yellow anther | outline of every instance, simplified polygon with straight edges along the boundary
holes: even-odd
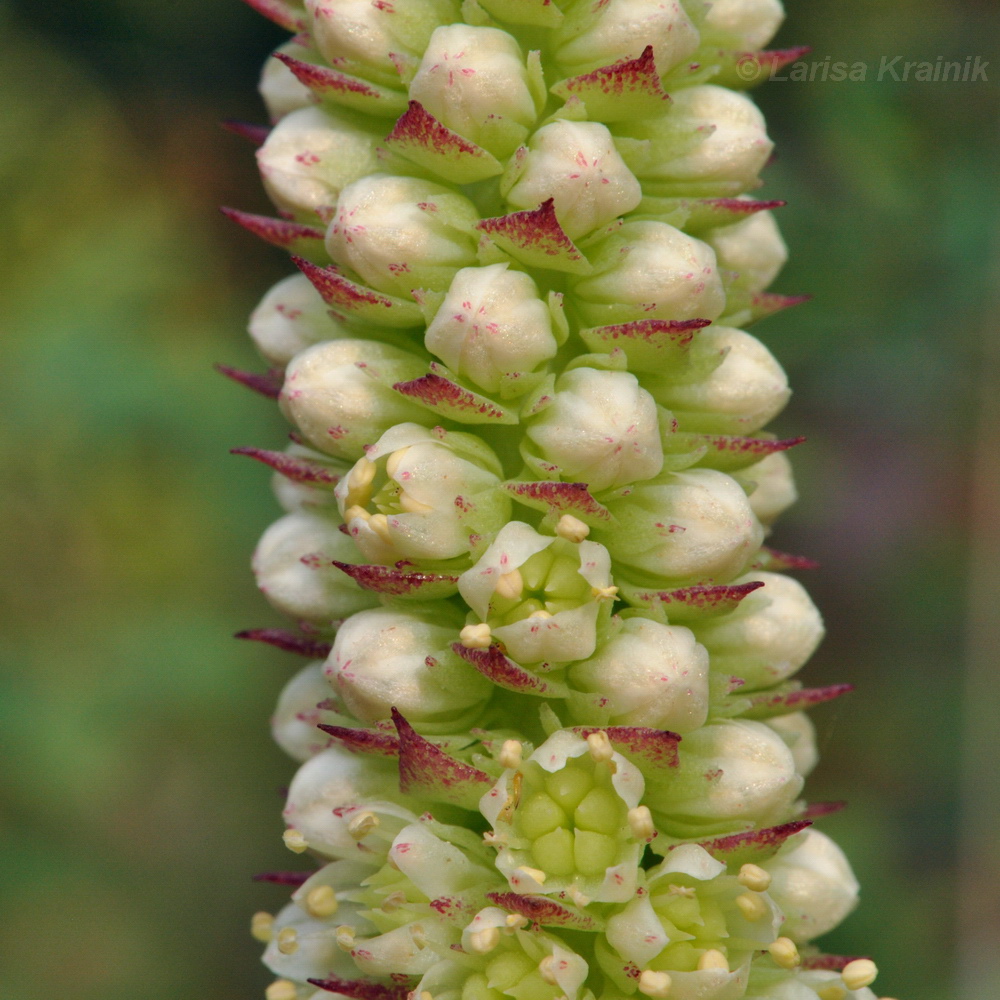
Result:
[[[389,524],[386,515],[380,513],[371,516],[368,521],[369,527],[387,544],[391,544],[392,540],[389,530]]]
[[[558,536],[571,542],[578,543],[587,538],[590,532],[589,526],[572,515],[568,514],[564,514],[560,519],[555,528],[555,531]]]
[[[546,955],[540,962],[538,968],[539,974],[544,981],[551,985],[557,985],[557,981],[555,973],[555,958],[551,955]]]
[[[291,981],[284,979],[279,979],[270,984],[265,991],[265,996],[266,1000],[297,1000],[298,993],[295,984]]]
[[[305,897],[304,907],[311,916],[317,919],[325,919],[336,913],[339,905],[335,892],[330,885],[321,885],[310,890]]]
[[[747,920],[752,922],[762,919],[770,912],[768,906],[759,894],[751,893],[745,893],[735,898],[735,903],[742,914]]]
[[[841,972],[841,977],[847,989],[852,991],[861,989],[870,985],[877,978],[878,970],[874,962],[869,959],[863,958],[849,962]]]
[[[549,619],[553,617],[553,614],[545,609],[537,609],[530,614],[528,618],[539,619]]]
[[[296,829],[292,828],[287,828],[283,834],[283,841],[286,847],[293,852],[299,854],[304,852],[308,849],[308,844],[302,833]]]
[[[434,507],[418,500],[404,490],[399,493],[398,502],[403,511],[409,513],[418,513],[432,511]]]
[[[668,890],[669,895],[684,898],[692,899],[696,898],[696,890],[692,887],[673,884],[669,884]]]
[[[721,950],[715,949],[709,949],[700,956],[697,966],[699,970],[717,969],[729,971],[728,961],[725,955]]]
[[[351,521],[359,519],[365,521],[369,521],[371,517],[370,513],[362,506],[358,505],[352,505],[346,509],[344,516],[345,522],[349,524]]]
[[[419,1000],[434,1000],[433,996],[430,992],[426,990],[421,992]]]
[[[274,916],[266,911],[259,911],[252,916],[251,923],[251,934],[253,938],[262,943],[267,943],[271,941],[273,934]]]
[[[485,623],[467,625],[460,631],[460,640],[463,646],[470,649],[485,649],[489,647],[492,641],[491,631],[489,625]]]
[[[665,998],[669,996],[671,985],[671,978],[668,973],[655,971],[647,969],[641,973],[638,983],[638,991],[651,998]]]
[[[497,596],[509,600],[515,600],[521,597],[524,589],[524,582],[519,570],[515,569],[500,576],[495,587],[495,592]]]
[[[427,940],[425,931],[422,925],[418,924],[412,924],[409,929],[412,940],[418,950],[423,950],[427,944]]]
[[[591,587],[591,593],[594,598],[599,601],[606,601],[614,599],[618,592],[619,587],[611,585],[603,587]]]
[[[594,761],[599,762],[610,761],[614,752],[610,741],[605,731],[598,731],[587,736],[586,740],[588,745],[589,752]]]
[[[408,445],[391,453],[386,460],[386,472],[389,477],[395,479],[400,464],[406,454],[410,450]]]
[[[529,922],[528,918],[520,914],[508,914],[505,919],[505,925],[507,930],[511,932],[527,926]]]
[[[298,951],[299,945],[296,930],[291,927],[286,927],[279,932],[277,936],[277,946],[280,953],[286,955],[291,955]]]
[[[500,944],[500,930],[496,927],[490,927],[478,931],[472,932],[469,937],[469,945],[472,951],[481,954],[486,954],[494,950]]]
[[[348,475],[346,502],[350,506],[357,504],[363,505],[369,498],[371,494],[370,488],[376,473],[376,464],[365,458],[360,458]]]
[[[572,885],[567,892],[575,905],[581,908],[585,908],[592,901],[590,897],[583,893],[576,885]]]
[[[358,814],[351,819],[348,824],[348,832],[353,839],[359,841],[361,840],[379,826],[379,818],[373,813],[369,811],[365,811]]]
[[[843,1000],[846,996],[846,990],[841,986],[837,984],[833,984],[821,988],[817,990],[817,995],[820,1000]]]
[[[520,741],[511,739],[504,742],[501,749],[498,760],[501,765],[505,768],[517,768],[521,766],[523,755],[523,746]]]
[[[514,871],[515,876],[519,873],[524,877],[531,878],[540,884],[544,884],[547,877],[544,871],[528,866],[522,866]]]
[[[789,937],[779,937],[768,946],[768,951],[774,961],[783,968],[790,970],[795,968],[802,962],[796,944]]]
[[[737,877],[740,884],[754,892],[765,892],[771,884],[771,874],[756,864],[748,863],[742,866]]]
[[[342,950],[349,953],[354,949],[356,936],[356,932],[354,927],[349,925],[342,925],[337,927],[335,936],[338,947]]]
[[[643,804],[628,811],[627,820],[633,836],[637,840],[647,841],[652,839],[656,832],[649,808]]]
[[[400,890],[396,890],[387,895],[383,901],[381,907],[383,911],[388,913],[394,911],[407,902],[405,893]]]

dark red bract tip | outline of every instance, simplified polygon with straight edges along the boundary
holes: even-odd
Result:
[[[308,880],[315,872],[284,871],[261,872],[252,876],[252,880],[256,882],[262,882],[285,886],[298,887]]]
[[[319,228],[286,220],[244,212],[227,206],[220,206],[220,212],[228,218],[264,241],[276,246],[286,249],[304,240],[313,240],[322,243],[325,233]]]
[[[223,129],[244,139],[259,147],[265,142],[271,131],[271,127],[237,120],[225,120],[220,123]]]
[[[851,962],[861,958],[865,958],[869,956],[847,956],[827,954],[817,954],[819,955],[806,956],[801,959],[802,968],[810,970],[841,971]]]
[[[294,482],[323,487],[337,486],[340,476],[322,464],[285,453],[250,447],[241,447],[229,450],[231,454],[246,456],[264,464]]]
[[[299,14],[293,6],[285,0],[244,0],[245,3],[255,11],[279,26],[290,32],[301,32],[307,30],[307,24],[305,18]]]
[[[309,639],[281,629],[251,629],[236,633],[234,637],[240,639],[263,642],[285,651],[312,659],[326,659],[332,647],[329,643]]]
[[[367,753],[390,757],[398,757],[400,749],[400,742],[398,738],[377,730],[351,728],[319,723],[316,727],[340,741],[350,750],[361,753]]]
[[[367,980],[348,980],[332,976],[326,979],[307,979],[308,983],[322,990],[341,994],[353,1000],[406,1000],[410,990],[406,984],[400,984],[391,986]]]
[[[836,813],[844,809],[849,804],[844,800],[819,802],[809,804],[805,809],[801,815],[805,818],[811,820]]]
[[[283,382],[281,375],[275,372],[255,373],[245,371],[220,363],[214,365],[215,370],[236,382],[262,395],[272,399],[277,399],[280,393]]]

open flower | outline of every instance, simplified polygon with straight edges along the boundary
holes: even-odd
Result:
[[[388,565],[404,560],[422,563],[464,559],[467,566],[469,554],[482,550],[488,540],[507,522],[511,500],[499,490],[499,461],[482,441],[470,434],[427,429],[413,422],[392,427],[373,445],[336,487],[335,496],[351,537],[367,560]]]
[[[636,835],[629,823],[629,811],[638,807],[645,786],[640,771],[612,748],[606,737],[588,740],[567,729],[556,732],[515,769],[508,769],[481,801],[480,809],[493,828],[493,841],[500,849],[495,863],[517,893],[559,894],[580,901],[581,897],[600,902],[627,900],[635,893],[638,861],[646,839]]]
[[[513,521],[504,526],[479,561],[459,578],[459,590],[464,600],[513,659],[525,665],[545,661],[566,662],[591,656],[596,646],[596,629],[602,606],[607,607],[617,591],[611,583],[609,554],[603,545],[587,541],[575,543],[563,538],[542,535],[523,522]]]

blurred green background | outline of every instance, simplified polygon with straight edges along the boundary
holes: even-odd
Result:
[[[290,864],[280,841],[280,789],[294,769],[270,744],[266,722],[276,693],[298,661],[230,639],[236,629],[276,622],[250,581],[248,553],[275,512],[263,468],[226,454],[231,445],[280,445],[284,425],[266,402],[212,373],[214,360],[255,367],[243,327],[262,292],[290,270],[281,253],[258,244],[215,213],[219,202],[265,212],[250,146],[218,129],[220,118],[263,119],[253,88],[262,58],[284,35],[236,0],[0,0],[0,236],[3,421],[0,425],[0,550],[3,554],[0,731],[5,759],[0,844],[4,908],[0,926],[0,999],[250,1000],[268,980],[246,928],[252,911],[279,905],[280,889],[250,883],[251,872]],[[794,254],[777,290],[814,293],[816,301],[755,328],[787,367],[797,394],[776,430],[811,438],[795,455],[803,500],[778,528],[775,544],[822,561],[806,582],[828,620],[829,638],[804,675],[813,684],[852,680],[858,693],[816,713],[824,759],[811,784],[812,799],[850,799],[850,808],[824,823],[850,854],[864,889],[861,909],[824,942],[830,950],[877,956],[881,990],[903,1000],[950,1000],[1000,997],[995,971],[997,864],[993,725],[1000,714],[989,672],[995,577],[987,548],[1000,514],[989,471],[1000,440],[980,405],[996,363],[997,105],[1000,57],[988,69],[989,83],[907,83],[875,80],[879,59],[990,58],[1000,27],[994,0],[793,0],[779,44],[812,43],[813,58],[868,62],[867,82],[774,82],[758,93],[780,151],[763,194],[790,200],[779,219]],[[961,811],[963,745],[968,814]]]

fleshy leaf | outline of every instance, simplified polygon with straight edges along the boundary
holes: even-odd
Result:
[[[750,303],[750,319],[747,325],[792,307],[802,304],[811,300],[813,296],[806,294],[789,296],[773,293],[761,292],[753,296]]]
[[[369,980],[349,980],[332,976],[325,979],[307,979],[308,983],[322,990],[340,994],[353,1000],[406,1000],[411,988],[404,984],[387,985]]]
[[[694,235],[699,235],[706,230],[735,224],[758,212],[772,210],[785,206],[787,202],[780,200],[758,200],[730,197],[702,198],[667,197],[645,196],[634,212],[632,217],[653,217],[682,229]]]
[[[713,60],[719,67],[719,73],[712,79],[711,83],[736,89],[744,89],[756,86],[765,82],[780,69],[798,60],[811,51],[810,46],[801,46],[786,49],[755,51],[718,51]]]
[[[564,231],[556,216],[553,198],[549,198],[535,209],[516,212],[504,216],[482,219],[476,227],[499,249],[526,266],[543,268],[581,275],[589,274],[593,269],[582,253]]]
[[[761,581],[754,581],[742,584],[716,585],[696,585],[673,590],[656,591],[632,586],[620,581],[622,596],[632,604],[642,607],[660,606],[672,623],[685,622],[727,614],[734,610],[743,599],[765,584]]]
[[[789,570],[810,570],[819,568],[819,563],[809,558],[782,552],[764,545],[751,565],[751,569],[778,572]]]
[[[835,800],[833,801],[827,801],[811,803],[805,807],[801,814],[804,819],[812,820],[839,812],[845,808],[848,803],[844,800]]]
[[[392,388],[443,418],[466,424],[515,424],[519,421],[516,413],[487,397],[468,389],[441,375],[432,372],[417,379],[395,383]]]
[[[759,719],[767,718],[809,709],[815,706],[838,698],[854,690],[853,684],[842,683],[818,688],[802,688],[775,693],[766,692],[750,696],[750,708],[741,714],[746,718]]]
[[[291,33],[301,32],[307,30],[307,23],[303,12],[283,0],[243,0],[255,11]]]
[[[343,727],[319,723],[317,727],[329,735],[337,739],[349,749],[355,752],[380,756],[396,758],[400,753],[400,742],[398,738],[388,733],[375,729],[364,729]]]
[[[272,451],[251,447],[231,448],[231,454],[248,456],[264,464],[294,482],[321,487],[334,487],[339,482],[340,476],[324,465],[283,452]]]
[[[453,651],[491,681],[504,689],[517,693],[552,698],[564,698],[568,693],[565,685],[541,677],[528,671],[505,656],[499,646],[495,644],[486,649],[470,649],[459,643],[454,643],[452,647]]]
[[[292,653],[311,659],[326,659],[331,649],[331,644],[303,636],[281,629],[268,629],[243,630],[235,634],[235,638],[266,643],[284,651]]]
[[[722,836],[699,842],[700,846],[717,859],[736,869],[746,863],[758,863],[771,857],[777,852],[787,839],[809,827],[812,823],[807,820],[797,820],[777,826]]]
[[[483,793],[494,784],[495,779],[483,772],[450,756],[434,744],[418,734],[401,714],[393,707],[392,718],[399,736],[399,762],[400,790],[405,794],[413,794],[475,810]]]
[[[277,399],[280,393],[283,382],[283,373],[275,371],[271,371],[264,373],[255,373],[242,370],[224,364],[216,364],[214,369],[227,377],[268,398]]]
[[[515,893],[516,892],[490,892],[485,895],[490,901],[502,908],[525,917],[533,923],[542,926],[555,926],[590,932],[602,931],[605,923],[598,917],[572,906],[565,905],[550,897]]]
[[[611,520],[610,511],[590,494],[586,483],[568,483],[552,481],[508,481],[501,485],[515,500],[525,505],[552,515],[572,514],[589,525],[607,525]]]
[[[408,108],[399,119],[385,141],[386,147],[417,165],[431,171],[454,184],[468,184],[501,174],[503,167],[491,153],[443,125],[417,101],[410,101]]]
[[[324,232],[319,228],[291,221],[243,212],[223,205],[219,210],[227,217],[266,242],[319,263],[329,263],[329,258],[324,245]]]
[[[320,267],[300,257],[293,256],[292,260],[311,282],[325,302],[338,312],[348,314],[356,318],[391,327],[410,327],[420,325],[423,319],[421,311],[416,302],[403,300],[374,290],[350,280],[333,267]]]
[[[668,730],[662,730],[645,727],[612,726],[608,727],[574,727],[573,731],[584,737],[603,731],[615,748],[639,767],[652,766],[657,768],[678,766],[678,745],[682,739],[680,735]]]
[[[294,75],[302,84],[310,89],[320,100],[329,101],[368,114],[385,117],[397,115],[406,106],[406,97],[404,93],[366,81],[331,68],[297,59],[285,53],[279,51],[274,54]]]
[[[628,359],[630,370],[641,372],[660,372],[666,365],[676,364],[688,350],[697,331],[710,325],[710,320],[697,318],[688,320],[670,320],[652,319],[581,329],[580,336],[592,351],[605,351],[615,348],[622,350]]]
[[[649,44],[637,58],[624,60],[597,69],[585,74],[560,81],[551,88],[552,92],[565,100],[575,97],[584,102],[588,119],[603,122],[643,119],[665,115],[671,109],[671,99],[664,90],[656,68],[653,46]]]
[[[271,131],[270,126],[235,120],[225,120],[220,123],[226,131],[239,136],[257,146],[263,145]]]
[[[679,432],[664,436],[664,452],[687,454],[701,448],[706,450],[696,464],[727,472],[735,471],[756,463],[771,454],[787,450],[804,442],[804,436],[780,440],[766,437],[746,437],[731,435],[719,435]]]
[[[389,597],[428,599],[437,599],[449,596],[457,590],[458,576],[418,571],[408,571],[399,567],[368,564],[351,564],[334,560],[332,564],[352,578],[361,588]]]
[[[252,881],[262,882],[291,887],[297,887],[303,884],[314,875],[316,871],[273,871],[256,874],[252,877]]]

